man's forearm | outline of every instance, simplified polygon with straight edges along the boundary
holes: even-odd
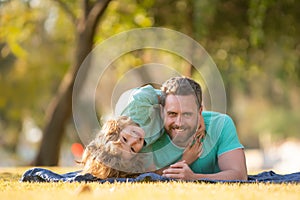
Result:
[[[222,171],[217,173],[211,174],[196,174],[195,172],[194,176],[195,180],[203,179],[220,180],[247,180],[248,178],[247,174],[243,172],[234,170],[225,170],[227,171]]]

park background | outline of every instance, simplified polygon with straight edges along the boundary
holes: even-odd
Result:
[[[274,169],[280,172],[291,172],[300,171],[300,130],[300,64],[299,60],[300,50],[300,2],[296,0],[250,0],[246,1],[232,0],[92,0],[73,1],[65,0],[0,0],[0,162],[0,166],[23,166],[34,165],[51,166],[55,165],[66,166],[75,166],[76,152],[75,144],[81,142],[76,132],[71,113],[72,96],[71,94],[75,76],[83,60],[95,46],[111,36],[134,28],[157,27],[164,27],[184,33],[200,43],[216,63],[224,82],[227,98],[227,112],[235,121],[240,139],[245,146],[248,166],[250,170]],[[166,56],[153,54],[150,50],[134,52],[119,59],[108,78],[113,83],[131,68],[148,62],[155,56]],[[178,64],[177,58],[165,58],[177,64],[176,70],[187,76],[194,77],[195,70],[185,62]],[[99,106],[99,115],[106,109]],[[114,84],[107,84],[107,90],[112,90],[109,86]]]

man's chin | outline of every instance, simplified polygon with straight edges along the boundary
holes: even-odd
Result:
[[[188,136],[191,134],[187,131],[178,131],[174,130],[173,132],[172,130],[172,142],[177,145],[180,146],[186,146],[192,136]]]
[[[188,141],[189,141],[190,137],[187,137],[187,133],[181,132],[173,132],[173,136],[172,140],[176,145],[181,146],[185,146]]]

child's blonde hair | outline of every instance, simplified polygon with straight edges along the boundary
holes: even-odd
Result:
[[[101,130],[97,135],[95,139],[88,144],[83,154],[82,159],[79,163],[84,165],[82,172],[82,174],[89,173],[96,177],[103,179],[113,177],[117,178],[122,177],[132,177],[138,175],[138,173],[142,171],[142,161],[137,159],[137,157],[135,156],[129,159],[122,157],[122,151],[118,148],[121,144],[120,139],[120,133],[126,126],[131,125],[138,125],[128,117],[122,116],[114,120],[108,120],[103,126]]]

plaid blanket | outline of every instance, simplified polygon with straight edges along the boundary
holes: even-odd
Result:
[[[95,177],[90,174],[86,174],[84,175],[80,174],[80,171],[76,171],[63,174],[59,174],[45,168],[33,168],[26,171],[22,176],[20,180],[22,182],[60,182],[58,181],[65,182],[97,182],[101,183],[108,182],[112,183],[117,182],[153,182],[158,181],[162,182],[175,181],[177,180],[164,177],[154,173],[144,173],[135,178],[116,178],[100,179]],[[300,172],[288,174],[281,175],[276,173],[272,171],[267,171],[254,175],[248,175],[248,180],[244,181],[238,180],[223,181],[225,180],[217,180],[201,179],[192,182],[223,183],[257,183],[261,182],[266,183],[300,183]]]

